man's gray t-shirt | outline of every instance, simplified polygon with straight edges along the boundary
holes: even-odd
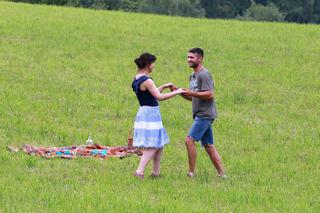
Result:
[[[197,117],[202,118],[210,119],[214,120],[217,116],[217,112],[215,104],[214,99],[205,100],[200,98],[192,97],[192,106],[193,118]],[[208,90],[213,91],[214,91],[214,83],[212,78],[210,74],[207,69],[203,69],[195,73],[194,71],[190,76],[189,81],[190,82],[189,86],[190,90],[197,92],[208,91]]]

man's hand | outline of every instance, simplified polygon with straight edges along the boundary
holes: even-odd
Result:
[[[183,91],[182,95],[187,97],[191,97],[195,94],[194,93],[192,90],[188,89],[184,89],[184,93]]]
[[[184,90],[182,94],[181,93],[181,97],[182,97],[187,100],[192,101],[191,91],[192,93],[192,91],[188,89],[182,89]]]
[[[204,100],[208,100],[213,99],[213,92],[208,90],[209,91],[196,92],[189,89],[184,89],[183,96],[185,96],[186,99],[187,97],[189,101],[192,97],[194,97],[199,98]]]

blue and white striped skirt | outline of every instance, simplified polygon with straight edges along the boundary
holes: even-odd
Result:
[[[163,125],[159,106],[141,106],[136,116],[135,124],[134,125],[134,129],[133,146],[138,147],[162,148],[165,144],[169,143],[169,139],[166,131]]]

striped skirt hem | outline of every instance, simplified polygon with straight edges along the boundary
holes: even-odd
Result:
[[[133,146],[137,147],[152,148],[162,148],[165,144],[169,143],[169,139],[166,131],[163,125],[159,106],[153,106],[155,107],[147,106],[141,106],[137,114],[134,125],[134,129]]]

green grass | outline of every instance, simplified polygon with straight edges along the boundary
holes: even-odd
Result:
[[[318,212],[320,208],[320,120],[319,104],[320,96],[320,28],[316,25],[281,24],[183,18],[31,5],[0,2],[0,197],[0,212],[181,212]],[[12,144],[21,145],[27,143],[36,145],[59,146],[84,143],[90,132],[94,141],[106,145],[124,145],[138,108],[138,103],[130,87],[136,69],[133,61],[141,52],[148,51],[155,54],[158,58],[153,77],[157,85],[172,82],[181,87],[187,87],[190,70],[186,63],[186,51],[195,45],[205,48],[205,66],[211,70],[216,84],[216,96],[219,118],[214,124],[215,140],[230,178],[227,182],[219,180],[203,149],[198,146],[197,177],[191,180],[186,178],[187,160],[184,138],[192,122],[190,104],[178,97],[160,104],[164,123],[171,140],[170,145],[166,146],[162,166],[163,179],[155,180],[147,179],[141,183],[131,176],[139,161],[138,157],[102,161],[93,159],[60,160],[47,160],[22,153],[8,153],[6,146]],[[150,164],[146,173],[150,173]]]

